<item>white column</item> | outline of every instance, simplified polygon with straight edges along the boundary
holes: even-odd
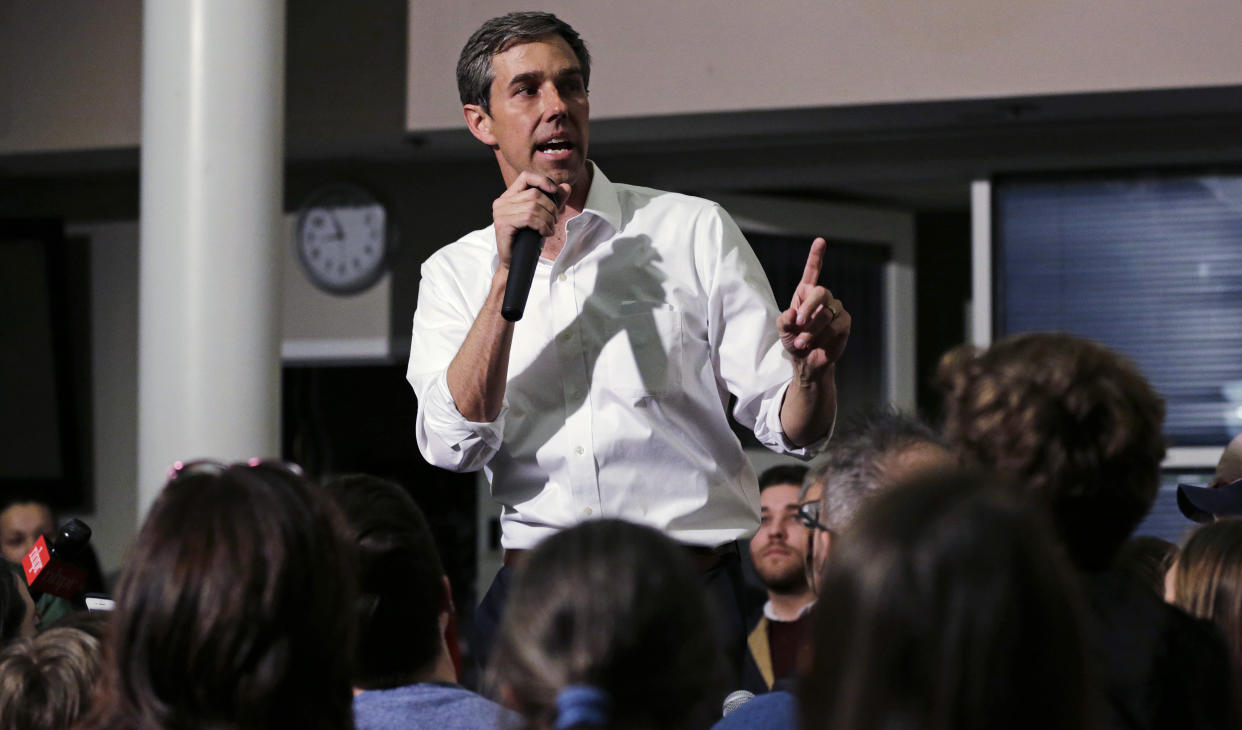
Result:
[[[280,447],[279,258],[282,187],[285,6],[283,0],[147,0],[144,4],[139,350],[138,507],[140,519],[161,489],[166,471],[174,460],[207,457],[233,460],[254,456],[278,456]]]

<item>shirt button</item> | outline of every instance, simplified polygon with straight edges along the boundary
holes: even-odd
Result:
[[[561,333],[559,337],[562,342],[569,342],[573,337],[572,331],[566,331]]]
[[[593,510],[589,507],[584,509],[583,514],[586,516],[590,516],[593,514]]]
[[[583,455],[584,453],[584,448],[581,446],[579,446],[575,448],[575,453],[578,455]]]
[[[566,274],[562,272],[562,273],[559,274],[558,279],[560,282],[564,282],[568,279],[567,278]]]

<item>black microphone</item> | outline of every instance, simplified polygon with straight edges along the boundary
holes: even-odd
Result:
[[[86,548],[91,536],[91,529],[79,519],[72,519],[63,525],[50,544],[42,534],[22,561],[30,593],[45,593],[72,600],[84,589],[88,571],[70,562]]]
[[[522,318],[539,257],[543,246],[543,237],[532,228],[522,228],[515,232],[511,249],[511,261],[502,304],[502,315],[507,321],[516,322]],[[541,189],[536,188],[556,202],[556,198]]]

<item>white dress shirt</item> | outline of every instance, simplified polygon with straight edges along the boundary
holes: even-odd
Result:
[[[469,422],[458,412],[447,386],[446,373],[485,299],[498,264],[494,227],[476,231],[435,253],[423,264],[407,376],[418,398],[416,432],[419,448],[429,463],[458,472],[484,468],[494,499],[502,505],[502,545],[508,549],[529,548],[556,531],[592,517],[616,517],[657,527],[686,544],[713,546],[753,533],[758,524],[759,500],[756,477],[725,417],[730,392],[738,397],[733,416],[769,448],[809,459],[828,439],[798,449],[782,433],[779,410],[793,368],[776,334],[776,305],[765,274],[737,226],[717,204],[689,196],[612,183],[596,166],[584,211],[567,222],[565,246],[555,261],[539,260],[523,319],[515,324],[504,404],[495,422]]]

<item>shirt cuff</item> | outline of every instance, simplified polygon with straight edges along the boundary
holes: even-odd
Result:
[[[429,396],[420,406],[424,409],[425,428],[454,451],[470,451],[482,445],[490,451],[500,450],[503,440],[504,421],[508,408],[507,400],[503,403],[497,418],[489,422],[476,422],[468,420],[457,408],[447,384],[447,372],[438,375],[431,385]]]
[[[781,410],[786,392],[792,381],[781,386],[773,402],[777,407],[768,409],[765,419],[768,432],[775,435],[779,440],[775,447],[788,455],[805,460],[812,459],[826,448],[835,430],[836,414],[826,435],[806,446],[798,446],[788,439],[784,432],[781,420]]]

